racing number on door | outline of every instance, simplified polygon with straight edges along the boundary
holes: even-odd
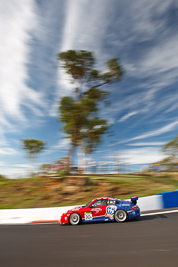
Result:
[[[85,212],[84,215],[85,220],[92,220],[93,219],[92,212]]]

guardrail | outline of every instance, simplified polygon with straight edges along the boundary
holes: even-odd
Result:
[[[0,210],[0,224],[19,224],[38,223],[42,223],[59,222],[60,218],[62,214],[63,213],[72,208],[77,207],[75,206],[67,206],[65,207],[60,207],[44,208],[22,209],[12,209]],[[146,211],[151,211],[170,208],[177,207],[178,207],[178,189],[177,191],[167,192],[158,194],[151,196],[143,197],[139,198],[138,202],[138,206],[140,207],[141,212]]]

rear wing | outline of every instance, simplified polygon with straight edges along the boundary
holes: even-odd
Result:
[[[132,203],[135,205],[137,204],[138,197],[137,196],[133,196],[131,197],[130,198]]]

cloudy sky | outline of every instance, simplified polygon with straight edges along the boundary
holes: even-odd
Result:
[[[82,49],[92,51],[97,59],[97,67],[102,69],[104,62],[113,57],[119,58],[124,70],[124,75],[121,82],[105,88],[110,90],[111,106],[102,108],[101,115],[110,122],[113,135],[103,138],[103,142],[92,156],[93,161],[108,161],[118,157],[132,165],[134,170],[139,169],[142,164],[148,164],[162,159],[164,156],[160,151],[162,145],[172,139],[178,133],[178,33],[177,29],[178,21],[178,0],[109,0],[9,0],[0,2],[0,101],[0,174],[10,175],[20,173],[28,168],[28,161],[21,147],[20,139],[31,138],[42,140],[47,143],[47,148],[38,159],[39,164],[51,162],[65,156],[69,145],[58,119],[58,106],[59,100],[62,96],[71,94],[72,86],[66,78],[57,67],[56,54],[69,49]]]

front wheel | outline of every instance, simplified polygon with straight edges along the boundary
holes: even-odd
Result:
[[[118,222],[122,222],[126,221],[127,217],[127,215],[126,211],[122,210],[118,210],[115,212],[115,216],[114,216],[116,221]]]
[[[70,216],[70,217],[69,221],[71,225],[76,225],[80,223],[80,215],[77,213],[72,213]]]

